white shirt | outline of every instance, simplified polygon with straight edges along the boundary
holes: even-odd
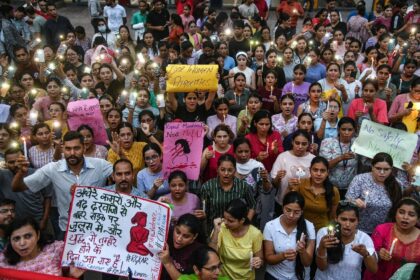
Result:
[[[357,245],[362,244],[366,246],[366,248],[370,255],[375,254],[375,250],[373,242],[369,235],[357,229],[354,240],[350,243],[345,245],[342,262],[341,260],[338,264],[329,264],[326,270],[322,271],[318,269],[316,272],[315,279],[318,280],[328,280],[332,279],[347,280],[357,280],[361,279],[361,271],[363,259],[361,255],[356,252],[352,250],[352,244]],[[317,237],[316,248],[318,249],[320,241],[327,233],[327,227],[322,227],[318,232]]]
[[[125,9],[120,5],[118,3],[115,7],[109,6],[105,6],[104,11],[103,10],[104,17],[106,17],[108,21],[108,25],[109,29],[115,33],[119,33],[119,27],[124,24],[122,19],[127,17]]]
[[[280,222],[281,214],[280,218],[277,218],[267,223],[264,229],[263,236],[264,234],[264,240],[271,241],[273,242],[274,248],[275,253],[278,254],[292,248],[294,249],[297,247],[296,236],[297,232],[297,228],[293,229],[289,236],[286,231],[283,227]],[[295,272],[295,261],[284,260],[278,264],[274,265],[267,265],[266,270],[272,276],[279,280],[288,279],[297,279]],[[308,237],[307,240],[315,240],[316,237],[314,225],[305,219]],[[304,279],[306,280],[310,279],[310,267],[305,267],[305,275]]]

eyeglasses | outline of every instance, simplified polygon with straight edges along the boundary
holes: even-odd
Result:
[[[223,265],[224,264],[220,263],[217,265],[209,267],[205,267],[203,266],[202,268],[211,272],[212,273],[214,273],[221,270],[223,266]]]
[[[145,157],[145,161],[148,162],[154,161],[158,159],[160,157],[158,155],[154,155],[150,157]]]
[[[0,214],[5,214],[9,212],[11,213],[15,213],[15,209],[13,208],[3,208],[5,209],[0,209]]]

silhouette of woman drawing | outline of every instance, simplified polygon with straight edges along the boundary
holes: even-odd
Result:
[[[147,214],[144,212],[137,212],[131,220],[132,223],[138,225],[133,226],[130,231],[130,242],[127,246],[127,251],[133,253],[140,254],[138,255],[146,256],[150,254],[153,258],[153,255],[147,247],[143,244],[148,241],[149,230],[145,228],[147,221]]]

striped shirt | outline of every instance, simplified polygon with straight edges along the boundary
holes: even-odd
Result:
[[[206,182],[202,187],[200,193],[200,197],[201,201],[205,201],[205,210],[207,218],[207,229],[210,231],[213,227],[213,220],[218,217],[223,217],[223,213],[229,203],[234,199],[245,199],[249,209],[255,209],[255,205],[256,203],[252,193],[252,187],[243,181],[239,180],[238,178],[234,178],[232,188],[226,192],[221,186],[218,176]]]
[[[40,150],[38,145],[36,146],[32,146],[29,150],[28,152],[29,160],[31,164],[34,168],[38,169],[47,164],[51,162],[53,162],[53,157],[55,149],[52,145],[48,150],[44,151]]]

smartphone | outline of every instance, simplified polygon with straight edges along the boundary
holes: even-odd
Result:
[[[350,75],[352,78],[356,79],[357,73],[357,71],[352,71]]]
[[[61,128],[57,128],[59,129],[54,129],[54,135],[55,139],[61,139],[62,137],[62,132]]]

